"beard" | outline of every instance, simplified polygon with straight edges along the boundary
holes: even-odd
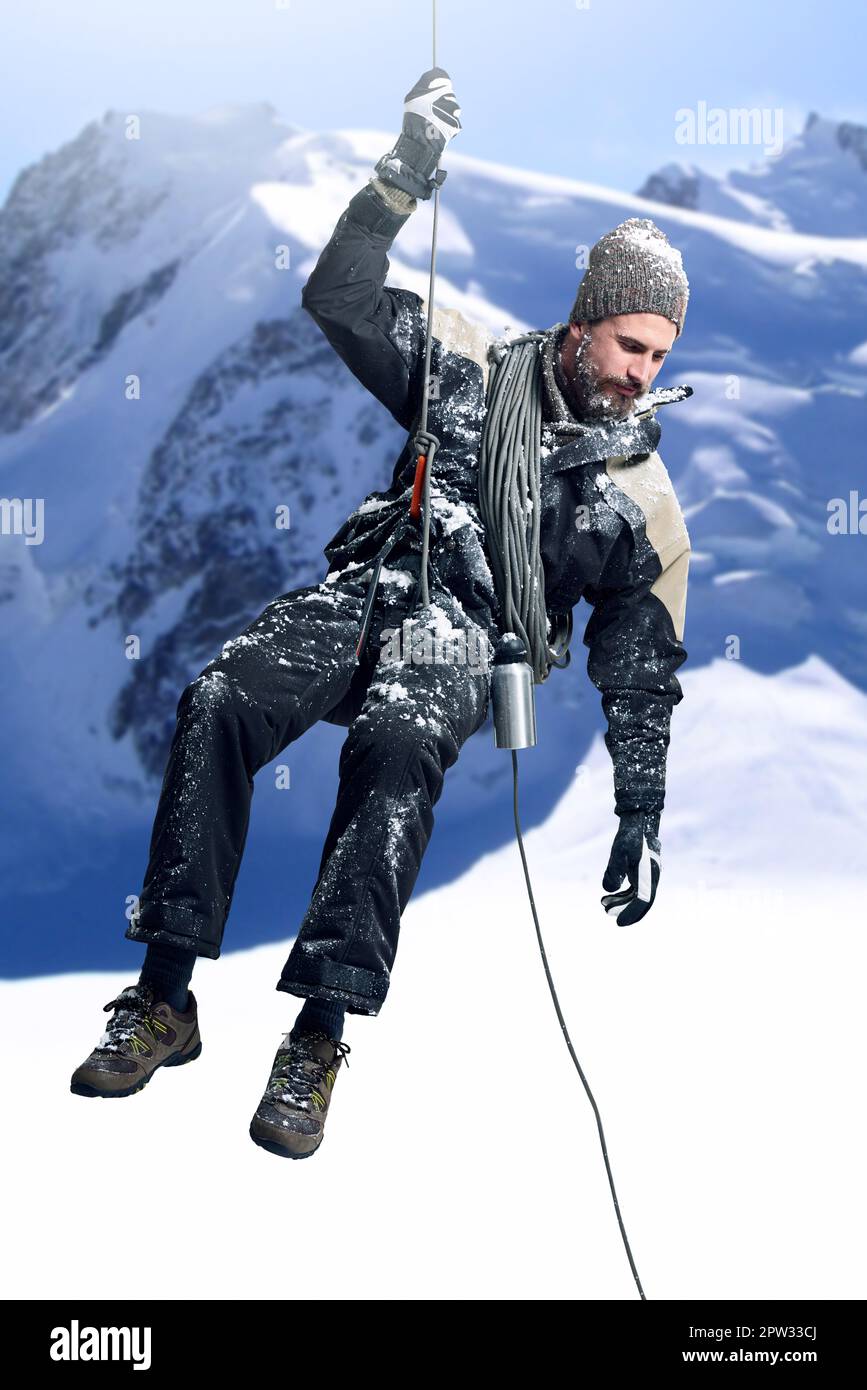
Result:
[[[630,382],[621,376],[601,376],[595,364],[588,355],[589,335],[584,335],[576,351],[574,375],[569,380],[578,419],[589,423],[619,421],[627,418],[646,395],[646,391],[630,396],[623,396],[613,389],[613,385],[630,386]]]

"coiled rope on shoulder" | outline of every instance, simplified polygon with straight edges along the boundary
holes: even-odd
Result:
[[[478,484],[480,515],[487,533],[487,546],[503,616],[503,631],[513,631],[524,641],[537,685],[547,679],[551,667],[569,664],[561,647],[550,644],[540,546],[541,506],[540,466],[542,411],[542,375],[541,352],[546,333],[539,331],[522,334],[506,344],[494,343],[489,352],[490,367],[485,420],[479,456]]]

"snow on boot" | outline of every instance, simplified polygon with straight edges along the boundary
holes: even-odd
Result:
[[[179,1012],[166,1002],[156,999],[152,986],[137,983],[126,988],[104,1006],[104,1011],[115,1010],[96,1047],[72,1075],[70,1089],[72,1093],[88,1097],[125,1097],[140,1091],[159,1067],[181,1065],[198,1057],[202,1046],[199,1034],[196,999],[191,990],[187,1012]]]
[[[320,1146],[335,1080],[345,1055],[352,1049],[345,1043],[331,1038],[322,1029],[298,1030],[294,1029],[285,1036],[275,1057],[267,1087],[250,1125],[249,1132],[254,1142],[273,1153],[295,1159],[310,1156]]]

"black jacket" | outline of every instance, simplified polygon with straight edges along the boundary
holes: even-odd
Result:
[[[688,656],[682,644],[690,542],[680,507],[656,447],[661,433],[655,410],[679,394],[655,393],[644,416],[610,426],[583,426],[572,417],[558,384],[556,346],[564,324],[548,329],[543,414],[541,549],[548,614],[566,614],[583,596],[594,608],[584,634],[590,678],[601,692],[608,728],[605,741],[614,762],[615,810],[663,810],[670,712],[683,696],[675,673]],[[388,489],[371,493],[324,547],[330,575],[357,569],[361,576],[395,528],[405,521],[417,462],[411,441],[421,410],[428,300],[411,291],[386,286],[388,250],[408,216],[391,211],[370,182],[351,199],[302,291],[301,301],[347,366],[408,432]],[[434,304],[428,427],[439,440],[431,481],[431,558],[437,577],[496,639],[500,610],[486,550],[478,502],[478,459],[494,337],[485,327]]]

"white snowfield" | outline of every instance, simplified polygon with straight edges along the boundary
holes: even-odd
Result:
[[[349,1065],[339,1074],[323,1146],[311,1159],[293,1164],[255,1147],[246,1130],[297,1002],[273,989],[286,946],[270,946],[196,965],[203,1052],[192,1065],[158,1072],[140,1095],[114,1103],[71,1096],[68,1076],[99,1038],[105,1004],[135,972],[85,975],[0,986],[3,1052],[5,1296],[305,1298],[327,1285],[330,1298],[636,1299],[613,1209],[593,1114],[564,1042],[544,977],[518,851],[513,841],[448,886],[410,901],[388,999],[378,1020],[348,1015]],[[524,835],[546,948],[574,1045],[599,1107],[624,1219],[648,1299],[862,1299],[865,1159],[863,992],[867,968],[863,915],[867,699],[818,658],[770,679],[723,660],[682,676],[685,702],[674,712],[659,899],[641,925],[619,930],[598,904],[612,831],[609,758],[599,738],[547,822]],[[163,1237],[148,1230],[147,1202],[158,1200],[160,1225],[180,1232],[167,1265]]]

